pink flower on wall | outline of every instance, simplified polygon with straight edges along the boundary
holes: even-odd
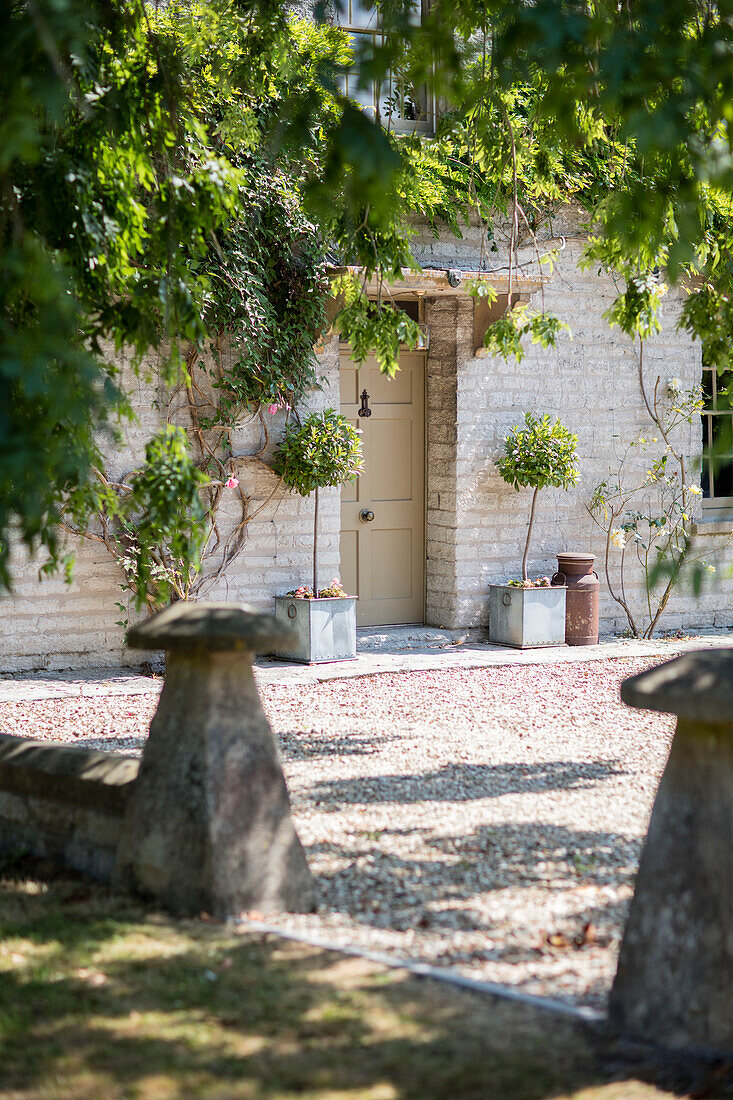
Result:
[[[225,485],[226,487],[231,489],[236,488],[239,484],[239,479],[233,476],[231,476],[226,480]]]

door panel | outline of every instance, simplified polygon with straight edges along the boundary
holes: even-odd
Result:
[[[371,592],[373,600],[400,600],[411,599],[413,595],[412,560],[412,531],[408,529],[396,530],[376,530],[371,533]]]
[[[381,374],[375,359],[368,359],[359,370],[343,348],[341,362],[341,411],[352,423],[356,422],[363,433],[364,471],[356,484],[345,484],[342,493],[341,575],[346,590],[358,594],[357,617],[358,625],[384,625],[424,621],[424,387],[425,357],[423,352],[401,352],[400,369],[394,381]],[[362,391],[366,388],[371,417],[358,417]],[[373,511],[374,519],[367,523],[359,517],[362,510]]]
[[[389,406],[412,404],[413,400],[413,386],[414,376],[412,371],[409,367],[405,370],[401,369],[392,380],[378,370],[370,372],[370,380],[371,388],[367,387],[370,397],[370,404],[383,404]],[[363,372],[367,364],[362,367]]]
[[[401,418],[397,420],[378,420],[380,410],[378,406],[374,410],[375,423],[370,426],[370,450],[369,459],[371,467],[370,485],[372,502],[401,501],[411,501],[413,488],[412,454],[413,448],[412,421]]]

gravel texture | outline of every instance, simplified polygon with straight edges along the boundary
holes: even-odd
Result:
[[[457,969],[476,978],[507,983],[529,992],[602,1008],[614,973],[618,946],[649,812],[670,744],[673,717],[628,709],[619,702],[619,682],[659,661],[636,657],[577,664],[384,675],[316,684],[268,684],[261,687],[264,705],[280,740],[296,823],[319,887],[320,909],[315,915],[277,917],[273,924]],[[158,695],[143,695],[1,704],[0,731],[132,753],[140,753]]]

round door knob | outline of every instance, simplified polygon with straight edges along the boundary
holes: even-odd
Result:
[[[370,510],[365,509],[360,512],[360,519],[365,522],[370,522],[374,520],[374,512]]]

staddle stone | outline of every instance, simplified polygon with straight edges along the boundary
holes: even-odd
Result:
[[[306,858],[291,819],[289,798],[272,731],[261,707],[252,669],[252,654],[291,643],[288,631],[272,615],[262,614],[244,604],[178,602],[128,632],[131,647],[163,649],[167,652],[166,678],[132,794],[128,801],[117,853],[116,886],[156,898],[176,914],[197,914],[203,910],[221,918],[249,911],[310,911],[314,904],[314,889]]]
[[[733,1054],[733,648],[691,653],[625,681],[620,694],[628,705],[678,714],[676,732],[651,815],[609,1005],[610,1024],[621,1033],[672,1048],[716,1056]]]

